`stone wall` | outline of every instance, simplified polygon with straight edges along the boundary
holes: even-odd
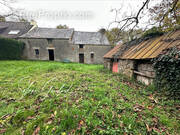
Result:
[[[131,78],[133,77],[138,81],[143,83],[147,85],[152,84],[153,80],[155,76],[155,73],[153,69],[152,63],[148,60],[127,60],[119,59],[118,62],[118,73],[124,74]],[[112,63],[113,63],[111,59],[104,59],[104,67],[112,71]]]
[[[73,45],[76,46],[78,49],[76,53],[77,56],[79,56],[79,53],[83,53],[84,55],[84,62],[88,64],[103,64],[104,60],[103,61],[103,56],[109,51],[113,48],[109,45],[84,45],[84,48],[82,49],[79,48],[79,45]],[[95,54],[94,55],[94,59],[92,61],[91,57],[91,53]]]
[[[118,72],[126,75],[129,77],[133,77],[134,62],[133,60],[119,60],[118,63]]]
[[[136,79],[141,82],[147,85],[152,84],[153,83],[153,79],[155,76],[155,72],[154,72],[152,64],[144,62],[143,63],[139,63],[137,67],[137,71],[143,74],[140,74],[142,75],[136,74]]]
[[[112,60],[110,59],[104,59],[104,67],[110,70],[112,70]]]
[[[72,62],[79,62],[79,54],[82,53],[84,54],[84,63],[91,64],[103,64],[103,57],[110,49],[111,51],[111,46],[103,45],[84,45],[84,48],[79,48],[79,45],[75,45],[71,44],[69,40],[65,40],[57,39],[52,40],[52,44],[48,44],[48,43],[47,39],[21,39],[21,41],[25,42],[26,46],[25,45],[24,53],[23,57],[26,59],[33,60],[49,60],[49,56],[48,49],[53,49],[54,51],[55,62],[56,61],[61,61],[68,60]],[[39,55],[38,58],[35,54],[35,49],[39,49]],[[95,54],[93,59],[91,59],[91,53]]]

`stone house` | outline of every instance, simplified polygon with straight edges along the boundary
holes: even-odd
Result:
[[[91,64],[102,64],[103,62],[103,57],[111,48],[111,46],[107,38],[103,33],[97,32],[84,32],[74,31],[74,29],[66,29],[44,28],[38,28],[38,27],[19,37],[19,39],[25,43],[25,48],[23,57],[26,59],[35,60],[49,60],[62,61],[77,62]]]
[[[117,46],[110,51],[106,54],[104,56],[104,66],[110,70],[114,71],[113,72],[125,74],[130,77],[134,77],[137,80],[147,85],[148,85],[152,83],[155,76],[155,72],[154,72],[152,59],[158,57],[159,54],[164,50],[175,46],[179,46],[180,44],[180,30],[175,30],[177,31],[170,32],[159,37],[147,39],[148,40],[143,40],[135,42],[134,41],[129,44],[122,44]]]

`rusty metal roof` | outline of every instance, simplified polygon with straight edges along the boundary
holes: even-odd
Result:
[[[117,53],[117,52],[120,48],[122,45],[116,45],[115,47],[102,57],[107,58],[113,58],[113,55]]]
[[[128,59],[149,59],[157,57],[164,49],[167,49],[176,46],[180,45],[180,30],[176,30],[176,31],[171,32],[159,37],[154,38],[146,40],[136,45],[132,45],[131,47],[124,51],[121,51],[123,46],[123,45],[120,46],[113,49],[104,56],[112,56],[109,58],[113,58]],[[112,54],[114,56],[108,55],[112,53]]]
[[[179,45],[180,45],[180,30],[177,30],[156,38],[150,39],[146,41],[144,41],[137,45],[133,46],[125,52],[124,52],[122,56],[121,56],[118,58],[125,59],[149,59],[157,57],[161,52],[165,49]]]

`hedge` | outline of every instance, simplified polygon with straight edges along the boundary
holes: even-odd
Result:
[[[0,60],[20,60],[22,57],[22,55],[24,47],[24,43],[13,39],[0,38]]]

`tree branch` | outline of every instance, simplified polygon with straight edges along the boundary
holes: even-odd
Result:
[[[160,27],[162,23],[165,18],[169,13],[174,12],[175,17],[176,15],[175,9],[177,5],[179,0],[175,0],[172,2],[173,6],[170,10],[165,13],[160,21],[159,25]]]
[[[130,17],[126,17],[126,18],[119,21],[117,21],[117,19],[118,13],[117,15],[118,11],[117,13],[118,10],[114,9],[116,13],[115,17],[115,21],[111,22],[108,27],[109,28],[113,23],[117,23],[119,27],[120,24],[122,24],[122,27],[121,25],[120,30],[122,30],[130,26],[135,23],[136,24],[132,27],[135,28],[139,23],[139,17],[146,6],[147,6],[148,9],[148,5],[150,1],[151,0],[145,0],[147,1],[143,2],[143,4],[141,8],[140,8],[135,16],[131,15]]]

